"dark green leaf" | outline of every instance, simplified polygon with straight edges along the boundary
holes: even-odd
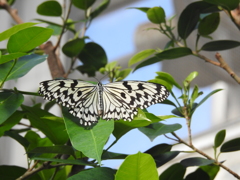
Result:
[[[161,59],[172,59],[179,58],[184,56],[191,55],[192,53],[191,49],[184,47],[176,47],[178,48],[174,48],[168,49],[156,54],[155,56]]]
[[[215,138],[214,143],[215,148],[219,147],[223,142],[225,138],[226,134],[226,130],[225,129],[220,131],[216,134]]]
[[[84,39],[77,38],[68,42],[63,46],[62,50],[65,55],[69,57],[74,57],[78,55],[82,50],[84,47],[85,43]]]
[[[90,76],[95,76],[95,72],[99,70],[100,68],[105,66],[107,63],[107,57],[105,52],[103,48],[99,45],[95,43],[91,42],[86,44],[85,45],[78,57],[83,64],[82,66],[78,66],[77,69],[82,73],[86,73]]]
[[[90,16],[92,19],[96,17],[103,11],[107,8],[110,2],[110,0],[102,0],[101,4],[94,10],[92,11],[94,12],[91,12]]]
[[[53,32],[53,31],[54,30],[41,27],[30,27],[19,31],[11,36],[9,39],[7,46],[7,49],[9,53],[22,52],[27,52],[35,48],[43,43],[49,39]]]
[[[185,168],[179,163],[175,164],[172,165],[162,173],[159,177],[160,180],[183,180],[184,175],[186,171],[186,168]]]
[[[152,7],[154,8],[150,8],[147,12],[147,16],[149,20],[153,23],[157,24],[164,23],[165,21],[165,13],[163,8],[159,7]]]
[[[17,109],[22,103],[24,99],[23,95],[19,93],[11,92],[0,92],[0,124],[1,124],[9,118]]]
[[[60,154],[64,154],[73,155],[71,156],[75,157],[74,150],[72,146],[68,146],[64,145],[66,146],[49,146],[41,147],[37,147],[27,152],[28,153],[51,153]]]
[[[231,10],[232,10],[238,7],[239,3],[239,0],[230,0],[232,1],[224,0],[203,0],[203,1],[219,6],[221,6],[226,9]]]
[[[78,8],[85,10],[86,10],[96,1],[94,0],[72,0],[73,5],[77,7]]]
[[[154,49],[147,49],[145,50],[144,50],[134,55],[129,61],[128,65],[130,66],[141,61],[146,58],[153,54],[153,53],[157,51]]]
[[[60,4],[56,1],[46,1],[44,2],[37,7],[37,13],[41,15],[48,16],[61,16],[62,14],[62,8]]]
[[[23,112],[19,111],[15,111],[5,122],[0,125],[0,137],[4,135],[4,132],[9,130],[21,120],[24,114]],[[2,115],[2,112],[1,113]]]
[[[172,146],[172,145],[167,144],[163,143],[164,144],[159,144],[151,148],[144,152],[145,153],[147,153],[154,157],[158,155],[163,153],[168,152],[171,150]]]
[[[94,166],[94,164],[80,159],[78,160],[73,160],[63,159],[47,158],[37,157],[33,157],[35,158],[31,158],[35,160],[46,161],[56,162],[70,164],[77,165],[81,165]]]
[[[13,53],[6,55],[2,55],[0,59],[0,64],[6,63],[7,62],[18,58],[26,55],[28,53],[24,53],[18,52],[17,53]]]
[[[44,107],[45,112],[46,111],[48,111],[57,103],[55,101],[50,101],[46,103]]]
[[[207,173],[210,178],[210,180],[214,180],[214,179],[218,173],[220,169],[220,167],[216,165],[210,165],[206,166],[201,166],[200,168]]]
[[[158,180],[158,175],[155,162],[154,161],[152,157],[148,154],[138,152],[137,154],[129,155],[121,165],[118,170],[115,176],[115,180],[127,180],[134,179],[153,180]]]
[[[210,180],[210,178],[208,174],[204,171],[202,169],[198,168],[197,170],[191,173],[186,176],[185,180]]]
[[[52,25],[51,24],[47,26],[48,29],[52,29],[53,31],[52,35],[55,36],[59,36],[61,34],[62,30],[62,26]]]
[[[22,105],[22,109],[26,112],[26,114],[30,121],[32,126],[33,126],[43,132],[54,144],[58,145],[62,145],[66,143],[69,137],[68,136],[66,131],[65,126],[63,121],[55,120],[53,120],[49,118],[45,118],[43,117],[54,116],[46,111],[36,107],[30,107]]]
[[[8,130],[10,131],[5,131],[4,135],[7,136],[11,137],[12,138],[22,145],[25,149],[29,146],[29,143],[27,139],[23,137],[13,130]]]
[[[183,11],[180,16],[178,23],[178,32],[179,36],[183,39],[187,39],[187,38],[195,28],[199,20],[200,14],[201,13],[203,13],[210,9],[216,9],[218,8],[214,6],[216,5],[212,5],[208,3],[201,1],[197,1],[199,2],[194,2],[188,5]]]
[[[108,151],[104,151],[102,155],[102,160],[117,159],[124,159],[129,155],[127,154],[116,153]]]
[[[16,79],[21,77],[28,73],[33,67],[42,62],[46,60],[47,56],[48,55],[44,55],[30,54],[32,55],[27,55],[20,58],[19,59],[10,73],[7,78],[7,80]],[[13,64],[13,61],[11,61],[0,65],[0,83],[2,82],[7,74],[11,68]]]
[[[224,143],[221,147],[220,151],[223,152],[229,152],[236,151],[240,150],[240,138],[235,138],[237,139],[233,139]]]
[[[114,179],[115,171],[115,170],[105,167],[98,167],[96,168],[90,169],[83,171],[68,178],[67,180],[97,180],[97,179],[100,180],[112,180]]]
[[[163,153],[153,157],[156,163],[156,166],[159,167],[163,165],[176,157],[180,152],[181,151],[172,151],[164,153]]]
[[[182,166],[183,165],[184,167],[195,166],[202,166],[209,165],[215,162],[213,161],[215,160],[210,160],[198,157],[193,157],[191,158],[187,158],[183,160],[180,162]]]
[[[183,113],[178,110],[180,109],[176,108],[171,111],[171,112],[176,115],[180,117],[184,117]],[[182,108],[184,107],[179,107]]]
[[[153,56],[155,57],[152,57],[148,59],[147,59],[136,66],[133,72],[136,71],[136,70],[149,65],[159,62],[160,62],[164,59],[161,59],[157,57]]]
[[[216,41],[212,41],[207,43],[202,46],[201,50],[208,51],[218,51],[225,50],[229,49],[234,48],[240,45],[240,42],[231,40],[218,40]]]
[[[17,32],[21,30],[35,25],[39,23],[26,22],[28,23],[24,23],[16,25],[5,31],[1,33],[0,34],[0,41],[6,40],[7,39],[11,36]]]
[[[206,36],[212,33],[216,30],[218,26],[220,21],[220,17],[219,13],[213,13],[203,18],[200,22],[198,28],[198,33],[203,36]]]
[[[25,173],[28,170],[22,167],[15,166],[1,165],[0,168],[0,179],[5,180],[15,180],[17,179]],[[35,174],[27,179],[31,180],[41,180],[40,176],[38,174]]]
[[[66,108],[62,109],[67,131],[72,144],[74,148],[80,151],[86,156],[90,158],[93,158],[97,160],[100,165],[101,163],[101,157],[103,150],[103,148],[106,142],[113,130],[113,126],[114,122],[112,121],[107,121],[101,120],[91,129],[86,129],[83,127],[79,125],[79,119],[76,117],[74,117],[70,114],[68,112]]]
[[[170,125],[159,123],[153,123],[155,124],[151,124],[145,127],[139,127],[138,129],[143,133],[152,141],[157,137],[161,135],[176,131],[177,130],[181,128],[182,126],[179,124],[174,124]]]

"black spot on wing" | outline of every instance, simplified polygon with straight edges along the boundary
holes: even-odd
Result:
[[[123,84],[130,92],[132,89],[131,85],[129,85],[127,81],[124,81]]]
[[[122,92],[121,93],[121,97],[125,99],[126,99],[126,94]]]

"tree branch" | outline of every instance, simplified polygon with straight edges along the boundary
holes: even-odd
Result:
[[[215,164],[221,167],[227,171],[231,174],[238,179],[240,179],[240,176],[236,173],[224,165],[220,162],[218,161],[206,154],[202,151],[196,148],[193,144],[189,144],[183,140],[174,132],[172,132],[172,135],[178,139],[179,143],[180,143],[184,144],[192,149],[203,156],[210,160],[213,160]]]
[[[0,0],[0,7],[6,10],[11,16],[17,24],[20,24],[24,22],[22,20],[18,15],[17,9],[15,9],[11,8],[11,7],[7,2],[6,0]]]

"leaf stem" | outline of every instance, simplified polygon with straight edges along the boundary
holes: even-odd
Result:
[[[16,64],[17,60],[18,59],[14,59],[13,62],[12,66],[5,77],[3,81],[1,82],[0,87],[1,89],[2,87],[4,84],[4,83],[7,79],[12,70]]]

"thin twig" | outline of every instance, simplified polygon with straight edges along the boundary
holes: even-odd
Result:
[[[221,167],[227,171],[231,174],[238,179],[240,179],[240,176],[236,173],[224,165],[220,162],[218,161],[206,154],[202,151],[196,148],[193,144],[189,144],[183,140],[174,132],[172,132],[172,135],[178,139],[179,143],[180,143],[184,144],[200,154],[210,160],[213,160],[215,164]]]

